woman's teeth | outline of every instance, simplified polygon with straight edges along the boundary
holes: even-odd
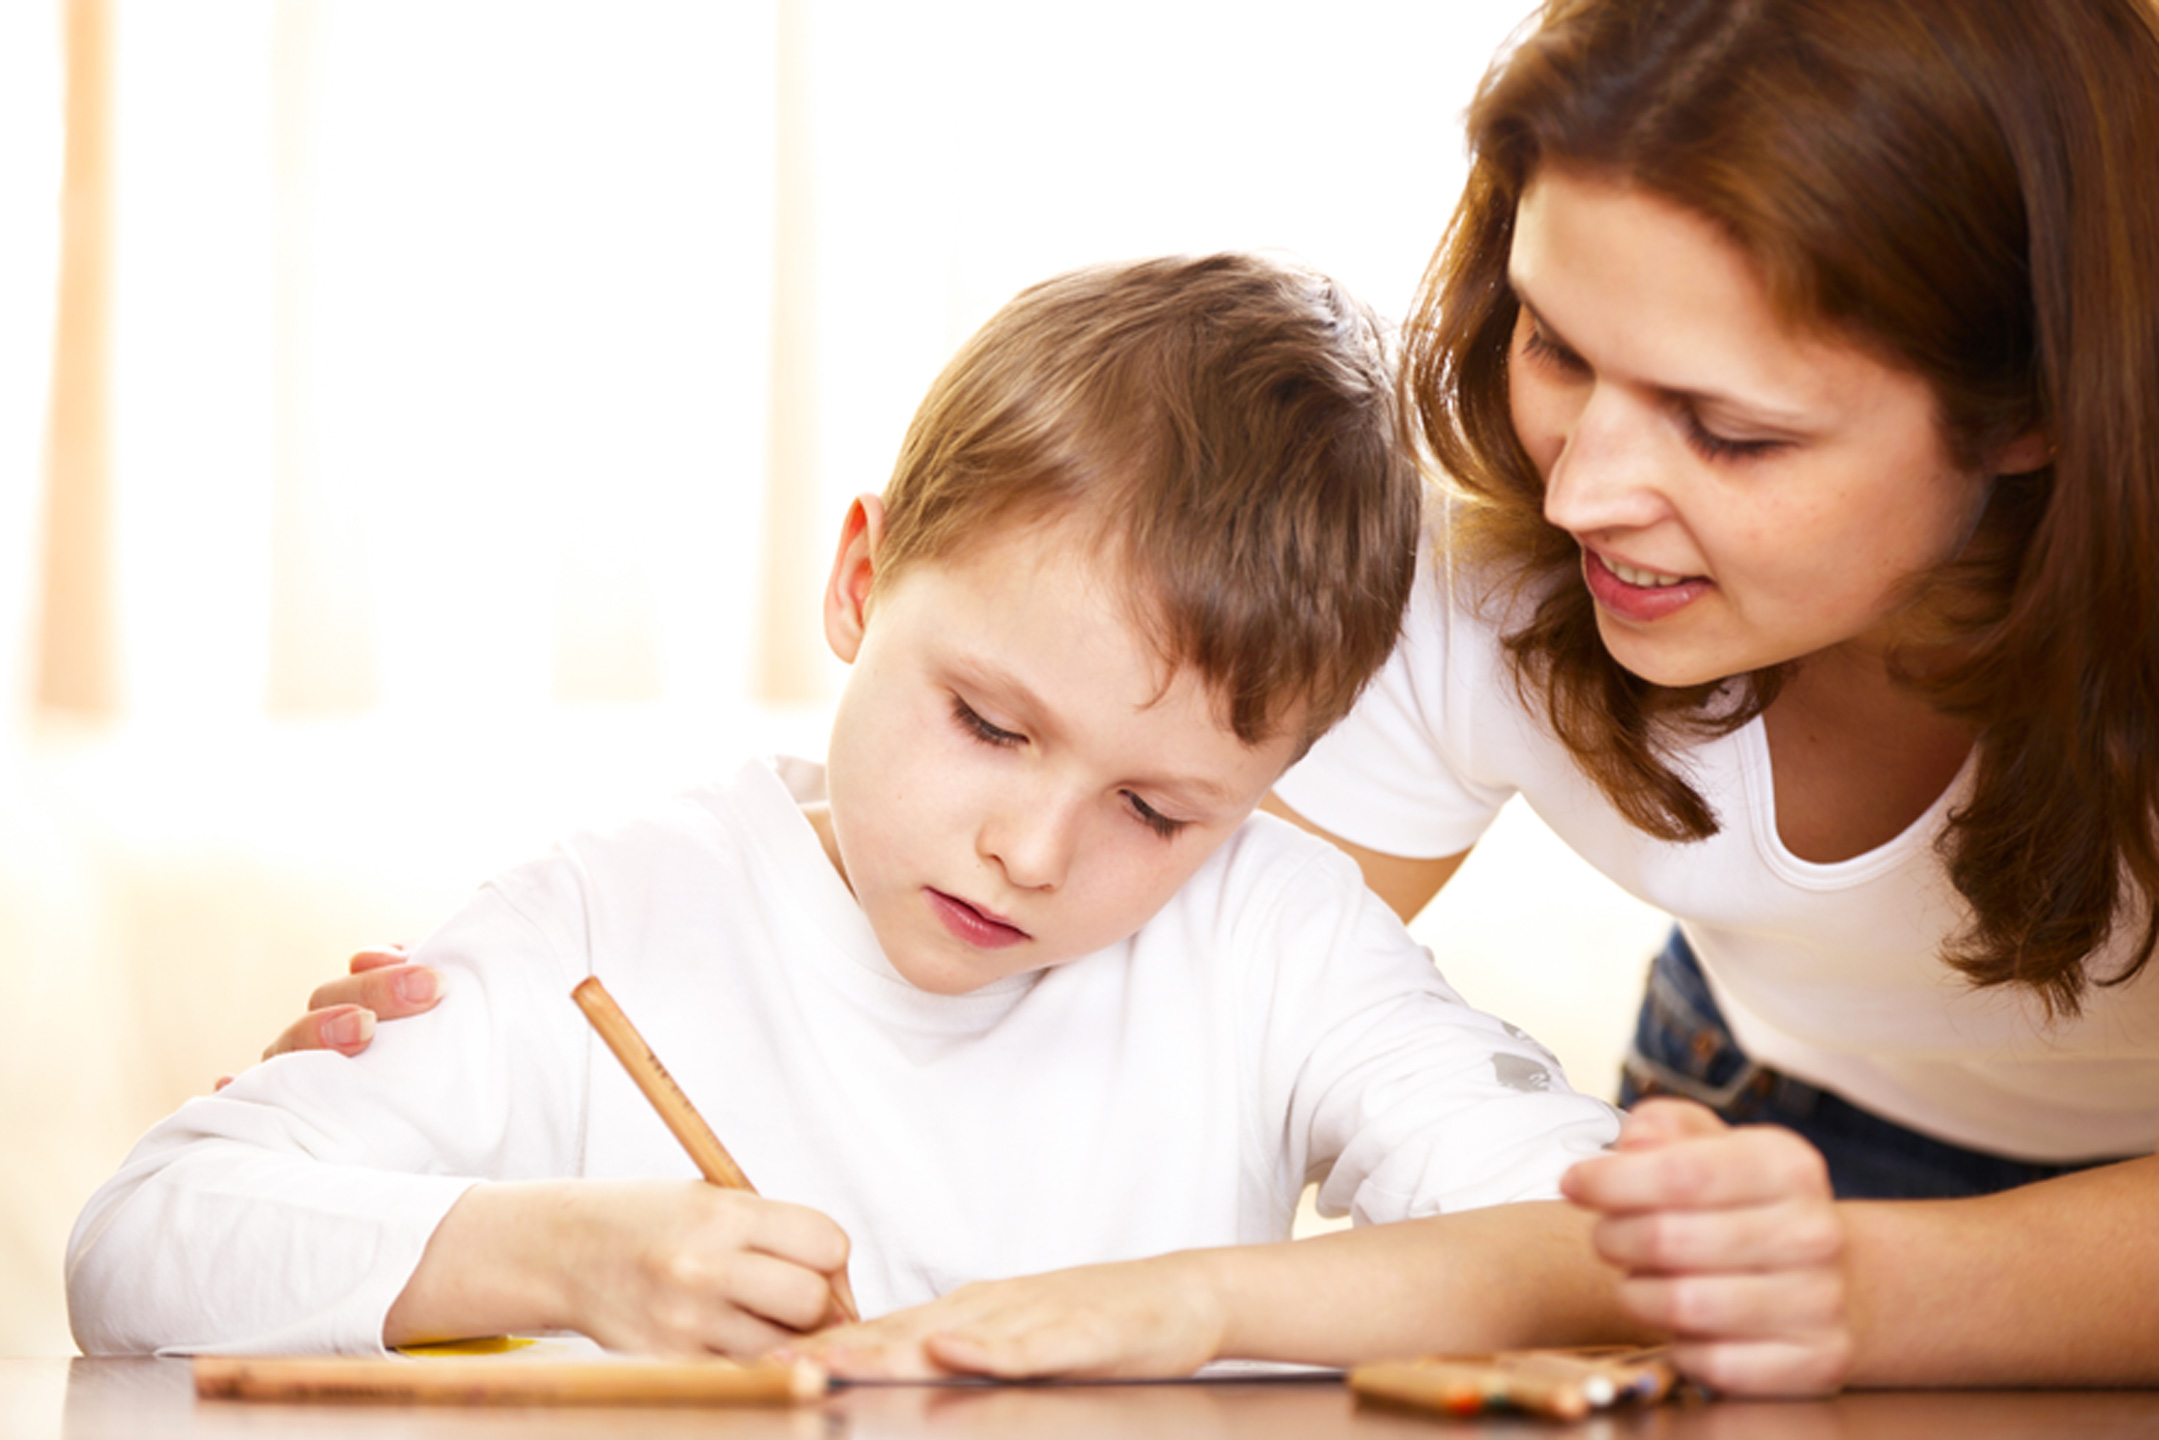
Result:
[[[1680,583],[1685,577],[1641,569],[1599,557],[1609,571],[1630,585],[1646,588],[1664,588]]]

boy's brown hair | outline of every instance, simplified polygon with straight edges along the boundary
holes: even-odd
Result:
[[[1380,329],[1373,316],[1322,274],[1271,258],[1225,254],[1088,267],[1029,288],[1000,310],[945,367],[916,413],[888,488],[878,582],[1016,526],[1077,523],[1078,539],[1112,562],[1133,590],[1133,615],[1171,667],[1193,666],[1220,698],[1228,727],[1246,744],[1260,743],[1294,718],[1307,745],[1341,718],[1394,646],[1413,577],[1422,485],[1403,428]]]

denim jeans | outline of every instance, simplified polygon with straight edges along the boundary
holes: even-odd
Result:
[[[1736,1043],[1718,1009],[1692,950],[1676,928],[1653,965],[1622,1078],[1622,1105],[1659,1093],[1696,1099],[1735,1124],[1775,1124],[1794,1130],[1815,1146],[1826,1159],[1835,1193],[1842,1198],[1912,1198],[1969,1196],[2000,1191],[2106,1162],[2061,1165],[2025,1162],[1940,1141],[1873,1114],[1832,1093],[1755,1063]]]

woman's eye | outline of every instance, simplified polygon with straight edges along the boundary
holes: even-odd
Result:
[[[1135,817],[1162,838],[1172,838],[1184,829],[1190,822],[1170,818],[1157,811],[1134,792],[1126,790],[1123,794]]]
[[[1535,322],[1525,318],[1521,344],[1524,355],[1548,368],[1570,375],[1587,374],[1588,366],[1576,353],[1546,336]]]
[[[964,700],[954,697],[953,712],[956,723],[966,732],[982,742],[1002,747],[1010,747],[1024,743],[1025,737],[997,726],[982,718]]]
[[[1687,444],[1708,461],[1744,460],[1758,458],[1783,448],[1787,442],[1779,440],[1759,439],[1740,440],[1723,436],[1707,428],[1690,409],[1681,414],[1681,429]]]

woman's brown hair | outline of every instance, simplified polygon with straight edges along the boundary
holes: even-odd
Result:
[[[1409,402],[1438,462],[1469,495],[1456,544],[1509,592],[1539,596],[1530,619],[1506,637],[1518,683],[1612,803],[1639,828],[1670,841],[1714,834],[1719,820],[1675,762],[1680,744],[1747,723],[1775,697],[1780,670],[1740,677],[1737,696],[1653,686],[1621,668],[1601,643],[1574,540],[1542,519],[1542,482],[1512,431],[1506,376],[1518,305],[1505,277],[1517,203],[1539,164],[1613,176],[1710,218],[1753,259],[1779,312],[1795,325],[1851,339],[1929,381],[1951,455],[1975,470],[2015,437],[2039,432],[2053,444],[2045,469],[1998,478],[1978,534],[1957,561],[1915,581],[1903,678],[1979,731],[1974,787],[1938,844],[1971,919],[1944,957],[1977,983],[2026,985],[2056,1010],[2075,1013],[2087,982],[2118,983],[2144,968],[2159,931],[2159,141],[2159,16],[2150,0],[1551,0],[1518,44],[1494,63],[1468,115],[1471,178],[1403,338]],[[2140,931],[2116,974],[2088,973],[2119,922]]]

